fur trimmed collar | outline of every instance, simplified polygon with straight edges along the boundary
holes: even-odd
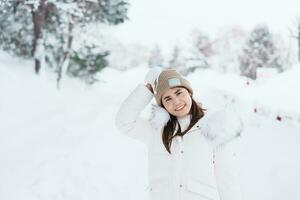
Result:
[[[240,116],[237,111],[237,107],[232,104],[230,105],[224,106],[224,108],[215,111],[211,110],[206,111],[205,116],[201,119],[194,125],[190,131],[192,131],[195,129],[201,129],[201,133],[209,140],[215,145],[218,146],[227,142],[234,138],[241,136],[241,133],[243,128],[243,124]],[[152,104],[151,109],[150,125],[156,130],[161,130],[167,123],[171,119],[169,114],[163,107],[156,105]]]

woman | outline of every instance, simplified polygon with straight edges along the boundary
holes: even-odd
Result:
[[[237,123],[229,123],[229,118],[228,113],[225,108],[223,111],[211,112],[202,108],[200,103],[197,103],[193,98],[193,90],[190,83],[183,76],[173,69],[168,69],[154,68],[149,71],[145,78],[146,84],[139,84],[129,96],[125,100],[122,104],[116,116],[116,126],[123,132],[129,136],[143,142],[147,145],[149,154],[149,179],[150,183],[149,190],[151,200],[241,200],[241,194],[237,171],[233,168],[235,163],[234,162],[235,154],[230,143],[241,133],[241,126]],[[144,119],[139,115],[151,101],[154,96],[157,104],[152,106],[152,115],[150,119]],[[235,124],[230,127],[226,127],[226,124]]]

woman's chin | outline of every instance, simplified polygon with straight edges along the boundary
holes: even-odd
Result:
[[[181,117],[186,116],[189,112],[187,110],[184,110],[175,112],[174,113],[173,115],[177,117]]]

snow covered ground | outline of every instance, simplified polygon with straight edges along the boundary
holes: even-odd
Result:
[[[142,82],[147,69],[143,66],[122,72],[108,68],[104,69],[100,76],[101,81],[93,86],[87,86],[76,80],[65,79],[60,91],[56,90],[55,77],[50,73],[46,72],[43,79],[34,75],[31,62],[11,57],[0,51],[0,200],[33,200],[37,199],[78,200],[88,199],[113,200],[136,200],[147,199],[147,149],[140,143],[121,134],[114,126],[114,117],[120,104],[138,83]],[[232,74],[221,75],[213,71],[203,71],[199,70],[188,76],[195,90],[195,94],[205,107],[210,108],[221,106],[226,102],[234,100],[238,105],[245,125],[242,137],[242,148],[240,154],[241,179],[245,200],[280,200],[284,199],[295,200],[300,199],[299,183],[300,177],[300,105],[299,82],[300,66],[295,66],[288,71],[269,80],[257,83],[253,82],[246,84],[247,80],[236,75]],[[280,121],[276,119],[277,115],[283,116]],[[147,116],[147,107],[143,114]]]

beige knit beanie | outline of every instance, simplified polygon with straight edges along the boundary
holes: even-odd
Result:
[[[157,82],[155,82],[154,94],[156,101],[159,106],[162,106],[161,101],[162,96],[168,89],[179,86],[183,86],[184,87],[193,95],[193,90],[189,81],[188,81],[180,74],[174,69],[166,69],[161,72],[157,80]]]

